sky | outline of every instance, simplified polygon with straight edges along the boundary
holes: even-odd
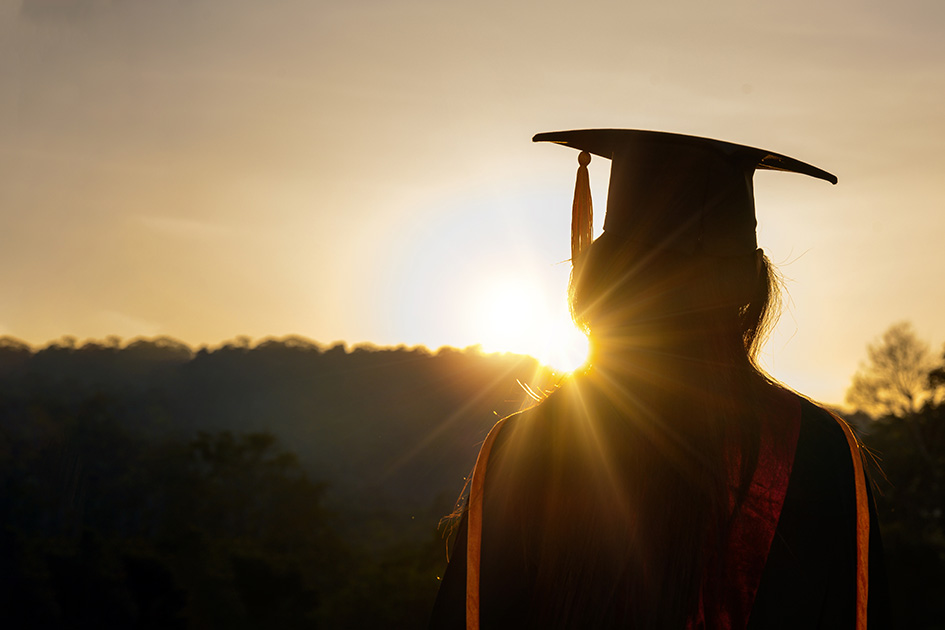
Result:
[[[838,186],[793,174],[759,172],[755,179],[759,242],[787,279],[787,307],[762,359],[775,378],[817,399],[840,404],[867,345],[896,321],[910,320],[938,354],[945,339],[945,211],[945,115],[945,5],[937,0],[797,2],[512,2],[237,0],[0,0],[0,332],[39,346],[66,335],[82,339],[168,335],[196,345],[297,333],[321,342],[464,346],[531,352],[553,363],[559,356],[546,341],[566,336],[569,223],[577,153],[529,140],[538,131],[592,127],[645,128],[707,136],[765,148],[810,162],[839,176]],[[599,233],[603,217],[609,164],[599,159],[590,164]]]

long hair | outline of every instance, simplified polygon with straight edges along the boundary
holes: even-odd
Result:
[[[770,382],[755,362],[759,346],[775,315],[778,282],[769,261],[760,254],[728,259],[650,251],[604,234],[577,260],[570,287],[572,315],[589,336],[592,347],[589,371],[543,404],[557,443],[548,460],[530,468],[545,478],[528,481],[550,489],[518,510],[540,514],[542,532],[532,551],[536,561],[535,597],[542,601],[535,627],[586,627],[683,628],[696,614],[701,601],[713,601],[713,594],[723,586],[727,537],[757,465],[760,439],[759,396]],[[523,446],[539,432],[519,431]]]

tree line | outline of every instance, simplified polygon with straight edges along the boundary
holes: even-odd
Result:
[[[414,628],[424,626],[446,559],[446,544],[436,526],[452,507],[473,464],[478,444],[496,419],[519,408],[527,394],[518,384],[554,377],[528,356],[485,354],[475,350],[322,346],[296,336],[252,345],[245,338],[198,352],[170,338],[139,340],[123,346],[117,339],[80,344],[66,338],[37,351],[11,338],[0,338],[0,529],[0,627],[333,628],[369,627]]]
[[[530,400],[527,388],[551,388],[557,377],[529,357],[450,349],[323,346],[298,336],[255,343],[241,338],[214,349],[194,349],[171,338],[141,339],[125,344],[116,338],[81,344],[67,338],[37,350],[6,336],[0,341],[0,562],[4,566],[0,608],[1,627],[302,628],[423,627],[446,561],[446,543],[438,526],[461,492],[480,443],[493,423]],[[868,348],[868,359],[853,380],[848,400],[860,411],[850,417],[883,469],[877,494],[897,615],[903,627],[933,627],[945,617],[939,594],[945,591],[943,400],[945,357],[938,359],[907,325],[898,325]]]
[[[893,325],[867,347],[867,358],[854,375],[846,400],[861,415],[852,418],[861,432],[861,438],[873,455],[876,463],[876,496],[896,613],[901,628],[945,628],[945,511],[945,351],[939,356],[916,333],[907,321]]]

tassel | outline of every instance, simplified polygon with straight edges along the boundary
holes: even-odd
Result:
[[[572,211],[571,238],[571,255],[572,267],[576,262],[580,255],[591,243],[593,236],[593,211],[589,180],[589,174],[587,166],[590,162],[591,156],[588,152],[583,151],[578,155],[579,168],[577,174]]]

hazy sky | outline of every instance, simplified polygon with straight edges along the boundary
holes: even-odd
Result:
[[[38,345],[68,334],[80,339],[165,334],[196,344],[297,333],[317,340],[464,346],[478,342],[528,351],[545,329],[535,313],[563,313],[575,151],[529,142],[536,131],[588,127],[652,128],[720,138],[786,153],[839,175],[839,186],[781,172],[756,175],[760,243],[789,279],[790,302],[764,359],[776,377],[817,398],[839,403],[868,342],[897,320],[910,319],[938,353],[945,338],[945,153],[939,146],[945,136],[945,4],[938,0],[885,2],[511,2],[248,0],[0,0],[0,331]],[[609,164],[597,159],[590,168],[597,209],[604,207]]]

